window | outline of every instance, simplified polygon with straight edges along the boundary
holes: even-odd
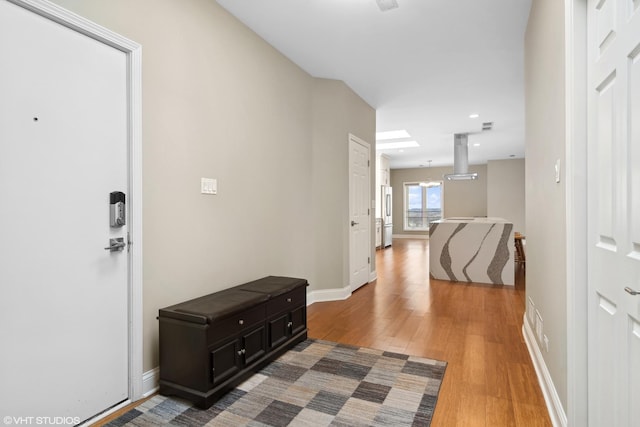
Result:
[[[427,231],[430,224],[434,221],[442,219],[442,182],[418,182],[414,183],[404,183],[404,231]]]

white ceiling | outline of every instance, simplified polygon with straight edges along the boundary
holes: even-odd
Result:
[[[399,8],[381,12],[375,0],[216,0],[228,11],[307,72],[316,77],[342,80],[377,111],[377,131],[406,129],[421,147],[379,151],[390,156],[392,168],[418,167],[422,165],[442,166],[453,164],[453,133],[479,132],[483,122],[494,122],[493,131],[469,135],[469,164],[481,164],[488,160],[524,157],[524,104],[523,41],[531,0],[397,0]],[[478,113],[480,118],[470,119],[470,113]]]

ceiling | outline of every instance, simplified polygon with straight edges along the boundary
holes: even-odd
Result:
[[[377,151],[389,156],[392,169],[427,166],[453,165],[453,133],[469,132],[469,164],[481,164],[490,159],[524,158],[524,36],[531,0],[397,0],[399,7],[383,12],[374,0],[217,0],[219,4],[286,56],[314,77],[342,80],[377,111],[377,132],[406,129],[420,147]],[[492,131],[481,131],[483,122],[494,122]],[[477,113],[479,118],[469,118],[471,113]]]

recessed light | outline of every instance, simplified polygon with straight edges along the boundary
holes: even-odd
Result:
[[[394,139],[409,138],[411,137],[409,133],[405,130],[392,130],[394,131],[390,131],[378,132],[376,134],[376,141],[387,140]]]
[[[478,118],[479,116],[479,114],[475,113],[473,113],[469,115],[469,118]]]
[[[474,147],[478,147],[482,144],[478,143],[474,143],[473,145]]]
[[[419,147],[419,144],[415,141],[410,141],[390,142],[384,143],[380,143],[376,144],[376,148],[380,150],[406,148]]]
[[[405,151],[402,149],[400,149],[399,152],[402,153]]]

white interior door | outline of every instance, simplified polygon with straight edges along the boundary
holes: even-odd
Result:
[[[350,286],[352,291],[367,283],[369,275],[370,247],[370,228],[371,228],[369,203],[370,197],[370,149],[367,143],[350,135],[349,144],[349,171],[350,177],[349,181],[350,215]]]
[[[631,295],[625,288],[640,290],[640,0],[589,0],[588,5],[588,211],[588,281],[589,291],[588,308],[589,424],[593,426],[640,426],[640,306],[640,295]]]
[[[0,189],[0,227],[2,238],[0,250],[0,400],[4,416],[72,417],[77,421],[82,421],[128,398],[128,298],[129,250],[113,252],[106,250],[110,238],[122,237],[127,242],[127,226],[110,228],[109,195],[113,190],[128,193],[128,105],[127,58],[125,53],[6,1],[0,0]]]

